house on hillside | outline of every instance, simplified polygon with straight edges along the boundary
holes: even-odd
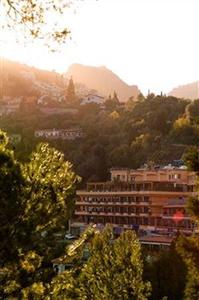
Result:
[[[1,103],[5,105],[20,105],[20,104],[22,101],[22,97],[16,97],[6,96],[4,95],[1,99]]]
[[[41,93],[41,94],[46,95],[59,100],[62,96],[63,99],[63,91],[60,87],[56,85],[43,82],[39,81],[34,81],[34,88]]]
[[[12,114],[19,110],[20,104],[7,104],[5,105],[1,105],[0,108],[0,116]]]
[[[44,95],[40,96],[37,100],[37,104],[40,105],[47,105],[48,103],[48,101],[49,97],[47,95]]]
[[[81,100],[81,105],[85,105],[91,103],[95,103],[100,105],[103,104],[105,99],[104,98],[104,97],[94,94],[89,94],[87,95],[83,98]]]
[[[8,106],[11,105],[9,106],[15,105],[19,106],[20,105],[22,101],[22,97],[14,97],[16,98],[11,98],[7,100],[7,104]]]

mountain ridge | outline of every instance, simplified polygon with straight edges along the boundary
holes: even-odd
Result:
[[[105,97],[107,97],[115,91],[116,91],[119,99],[123,102],[127,101],[130,97],[134,97],[136,99],[140,92],[137,85],[129,85],[124,82],[119,76],[105,66],[96,67],[92,66],[88,66],[76,63],[70,66],[65,74],[66,77],[73,77],[74,82],[79,82],[87,86],[88,88],[96,90]]]
[[[189,83],[175,87],[170,91],[168,95],[180,98],[191,99],[191,100],[198,99],[199,97],[199,81],[194,81],[196,82]]]

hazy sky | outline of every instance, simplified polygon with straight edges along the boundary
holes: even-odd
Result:
[[[157,93],[161,91],[167,92],[174,86],[194,81],[199,80],[199,0],[88,0],[84,1],[80,0],[75,0],[76,14],[73,7],[69,9],[63,20],[72,32],[72,40],[68,42],[58,53],[48,53],[47,50],[36,44],[25,48],[22,41],[19,45],[14,44],[12,36],[0,38],[5,41],[1,46],[0,50],[3,55],[9,58],[31,64],[41,68],[50,69],[54,69],[61,72],[65,71],[69,65],[75,62],[88,65],[99,66],[105,66],[109,68],[129,84],[137,84],[142,91],[146,93],[148,89]]]

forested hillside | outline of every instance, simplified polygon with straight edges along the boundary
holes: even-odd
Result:
[[[107,179],[109,167],[128,167],[135,168],[139,167],[145,163],[154,164],[164,164],[176,159],[180,159],[186,149],[191,145],[199,145],[199,99],[191,102],[171,97],[155,96],[151,94],[146,98],[140,95],[140,99],[137,103],[130,99],[125,106],[114,100],[107,99],[103,108],[96,104],[77,105],[75,114],[67,113],[59,115],[49,115],[44,114],[39,110],[38,105],[22,108],[13,115],[2,116],[0,120],[0,126],[10,134],[21,134],[21,141],[14,145],[18,158],[24,161],[37,143],[44,140],[65,153],[65,158],[73,163],[76,171],[85,181],[90,180],[103,180]],[[52,129],[55,128],[81,128],[84,134],[83,137],[73,140],[51,139],[37,138],[34,136],[35,130],[42,129]]]

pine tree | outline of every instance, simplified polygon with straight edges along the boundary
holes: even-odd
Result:
[[[140,92],[137,98],[137,101],[141,102],[145,100],[145,98],[143,94],[141,93]]]
[[[74,83],[72,77],[71,77],[68,84],[66,91],[66,100],[67,102],[72,104],[76,102],[77,100],[77,96],[76,96]]]
[[[116,91],[114,91],[112,100],[117,103],[119,103],[119,99],[117,95]]]
[[[109,95],[105,102],[106,109],[112,111],[116,109],[119,103],[119,100],[116,92],[114,90],[113,98],[110,93],[110,95]]]

